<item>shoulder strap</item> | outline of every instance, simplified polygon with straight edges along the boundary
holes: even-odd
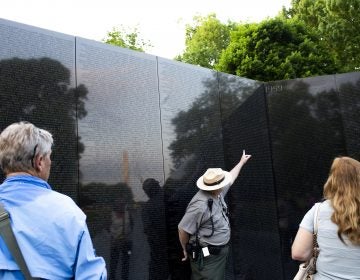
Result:
[[[318,226],[318,216],[319,210],[321,203],[317,203],[315,206],[314,221],[313,220],[314,225],[313,242],[312,255],[312,259],[310,261],[312,260],[313,263],[312,274],[316,273],[316,265],[317,259],[319,252],[319,248],[317,240]]]
[[[204,237],[208,238],[213,236],[214,232],[214,225],[212,213],[213,199],[211,198],[209,198],[207,204],[208,204],[208,208],[210,212],[210,218],[209,218],[211,223],[212,229],[211,228],[211,233],[208,235],[204,235]],[[202,226],[201,224],[200,227]]]
[[[26,280],[37,279],[39,278],[33,278],[30,273],[27,266],[14,235],[10,224],[9,214],[0,203],[0,234],[3,239],[5,242],[8,248],[22,272]]]
[[[313,225],[314,223],[314,234],[317,234],[318,228],[318,216],[319,210],[321,203],[317,203],[315,209],[314,220]]]
[[[196,223],[196,232],[195,234],[197,239],[199,238],[199,234],[200,228],[202,228],[204,224],[208,222],[209,221],[211,222],[212,230],[211,228],[211,232],[209,235],[205,235],[203,236],[208,238],[211,237],[214,233],[214,224],[212,214],[213,200],[214,199],[210,198],[206,201],[207,206],[205,211],[203,212],[199,223]],[[210,218],[203,222],[203,220],[205,213],[208,209],[210,212]]]

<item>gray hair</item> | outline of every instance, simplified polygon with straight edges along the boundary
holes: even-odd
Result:
[[[51,148],[53,143],[53,138],[50,132],[43,129],[38,128],[34,125],[28,122],[18,122],[10,125],[1,132],[0,137],[0,163],[1,167],[6,174],[12,172],[19,172],[31,170],[33,169],[33,160],[38,155],[44,155],[51,152]]]

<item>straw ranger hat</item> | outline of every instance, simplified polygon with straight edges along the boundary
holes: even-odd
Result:
[[[204,175],[200,177],[197,181],[197,185],[201,190],[210,191],[219,189],[224,187],[231,183],[231,175],[229,172],[225,171],[220,168],[208,168]]]

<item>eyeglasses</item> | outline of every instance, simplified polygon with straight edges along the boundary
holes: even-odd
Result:
[[[34,159],[36,155],[36,150],[38,146],[38,144],[36,144],[34,148],[32,157],[31,158],[31,162],[33,169],[34,167]]]

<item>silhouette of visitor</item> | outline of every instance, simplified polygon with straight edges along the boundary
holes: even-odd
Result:
[[[167,250],[166,233],[165,209],[164,204],[164,194],[163,190],[160,186],[158,181],[152,178],[148,178],[143,183],[143,189],[149,199],[144,205],[142,209],[142,216],[144,228],[144,231],[147,236],[150,249],[149,274],[149,280],[163,280],[168,278]]]

